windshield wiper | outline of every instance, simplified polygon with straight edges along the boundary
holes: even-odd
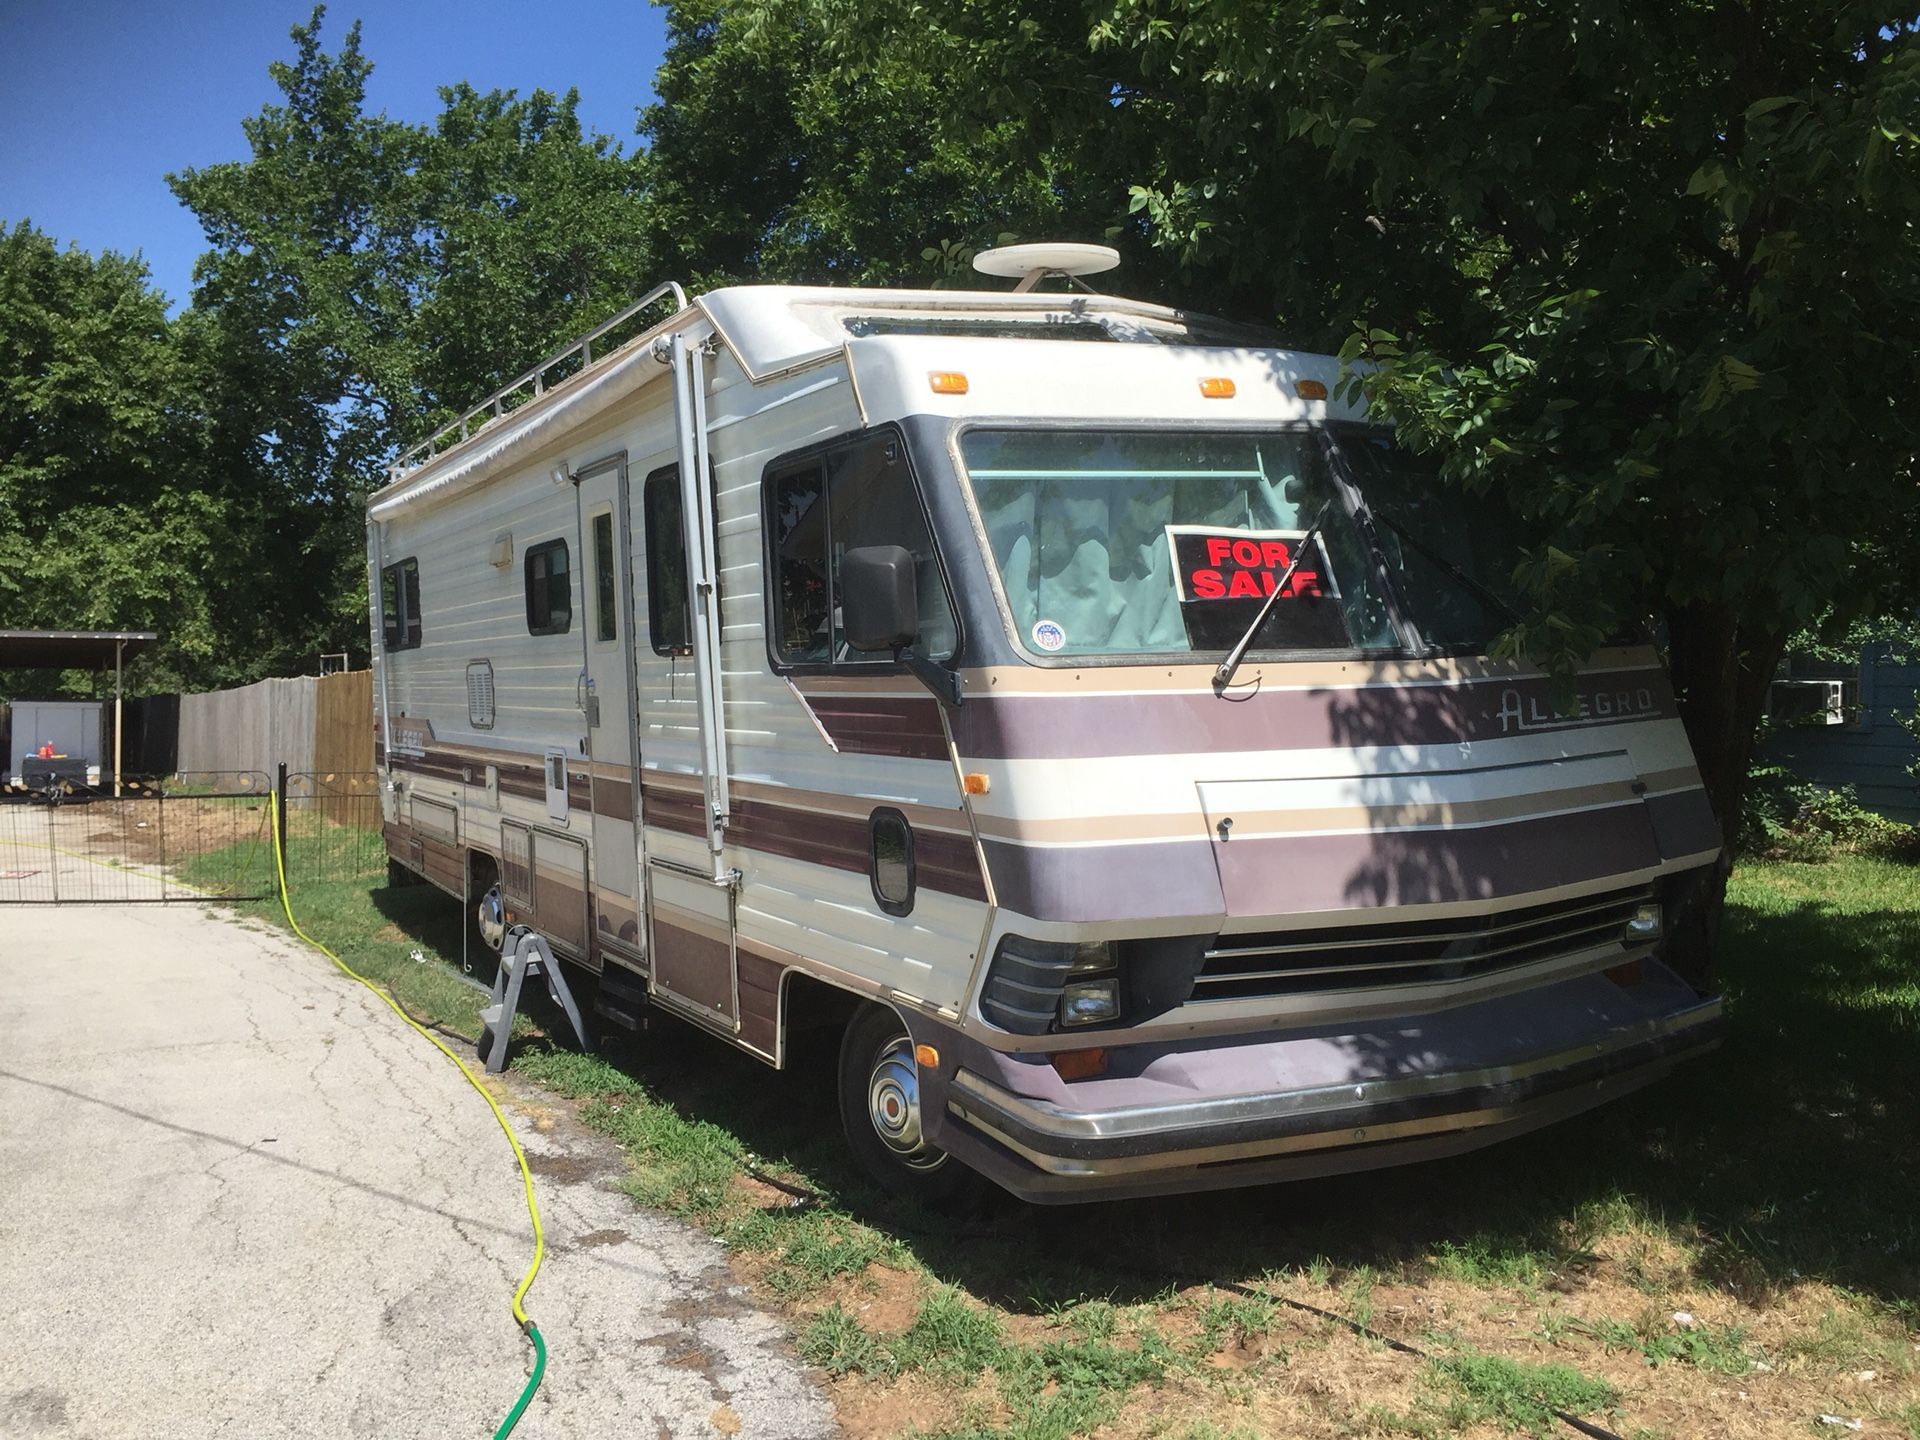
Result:
[[[1279,599],[1284,595],[1291,579],[1310,552],[1334,501],[1330,498],[1323,504],[1295,550],[1293,557],[1249,627],[1216,668],[1213,679],[1216,690],[1224,689],[1232,680],[1254,638],[1266,623]]]
[[[1404,523],[1388,512],[1369,506],[1366,513],[1383,521],[1408,544],[1474,597],[1499,612],[1510,623],[1519,624],[1521,617],[1513,606],[1453,562],[1449,560],[1412,532]]]

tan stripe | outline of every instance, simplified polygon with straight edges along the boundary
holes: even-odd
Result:
[[[1475,657],[1404,661],[1355,661],[1249,662],[1243,664],[1232,689],[1237,693],[1251,689],[1257,682],[1269,688],[1348,688],[1389,685],[1450,684],[1486,680],[1509,681],[1543,674],[1534,666]],[[1133,693],[1212,693],[1213,662],[1166,665],[1135,664],[1071,669],[1030,666],[982,667],[960,671],[965,691],[1000,694]],[[1597,651],[1581,674],[1592,675],[1613,671],[1658,668],[1657,656],[1647,646]]]
[[[1630,802],[1641,798],[1624,782],[1538,792],[1533,794],[1440,804],[1333,807],[1233,812],[1233,838],[1318,832],[1388,833],[1419,827],[1455,827],[1506,822]],[[1040,844],[1092,844],[1191,838],[1210,835],[1207,819],[1196,806],[1191,812],[1041,819],[980,815],[976,820],[982,837]]]

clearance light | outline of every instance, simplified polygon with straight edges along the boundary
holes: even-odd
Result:
[[[1090,1048],[1056,1053],[1051,1057],[1051,1064],[1063,1080],[1070,1081],[1102,1077],[1107,1071],[1108,1054],[1105,1048]]]
[[[929,373],[929,381],[932,392],[937,394],[964,395],[969,391],[968,377],[962,372],[934,371]]]
[[[1199,380],[1200,393],[1206,398],[1232,399],[1236,393],[1235,381],[1228,377],[1204,377]]]
[[[973,795],[984,795],[990,793],[990,776],[983,772],[969,772],[963,775],[963,789],[966,794]]]
[[[914,1057],[917,1066],[927,1069],[937,1069],[939,1062],[939,1053],[935,1046],[924,1044],[917,1044],[914,1051]]]
[[[1325,401],[1328,397],[1328,387],[1322,382],[1315,380],[1299,380],[1295,385],[1296,396],[1302,400]]]

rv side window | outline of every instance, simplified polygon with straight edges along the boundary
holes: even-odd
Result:
[[[420,600],[417,559],[410,557],[382,568],[381,577],[381,599],[384,649],[389,653],[418,647],[421,643]]]
[[[564,634],[569,630],[571,619],[571,591],[568,549],[564,540],[554,540],[527,548],[525,560],[526,611],[529,634],[536,635]]]
[[[889,806],[872,811],[870,818],[869,878],[873,894],[882,911],[894,915],[906,915],[912,910],[917,879],[911,826],[902,812]]]
[[[649,474],[643,488],[643,517],[646,551],[650,642],[655,653],[663,655],[690,654],[689,593],[684,509],[677,466],[670,466]]]
[[[775,655],[786,664],[888,664],[887,656],[862,654],[847,646],[839,626],[838,565],[847,550],[874,545],[898,545],[909,551],[916,563],[920,631],[913,650],[936,660],[952,656],[956,643],[955,621],[935,556],[931,536],[906,458],[904,442],[896,433],[881,431],[799,461],[770,467],[765,487],[772,595],[771,630]]]

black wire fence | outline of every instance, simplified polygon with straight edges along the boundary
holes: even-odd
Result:
[[[385,873],[387,855],[383,830],[378,774],[371,772],[288,772],[282,767],[277,788],[282,808],[286,874],[288,889],[297,895],[308,883],[361,880]]]
[[[263,899],[278,893],[273,840],[273,807],[282,807],[289,884],[307,880],[347,880],[381,872],[385,857],[377,776],[372,773],[289,773],[283,767],[277,776],[258,771],[197,772],[124,780],[119,787],[88,784],[77,775],[42,777],[36,785],[0,790],[0,903],[51,904],[203,902]]]

